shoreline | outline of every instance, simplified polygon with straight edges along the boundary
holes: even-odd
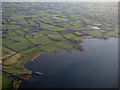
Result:
[[[14,86],[16,86],[13,88],[18,87],[15,89],[18,89],[20,85],[24,80],[28,80],[29,78],[30,76],[31,78],[32,71],[29,70],[25,67],[24,66],[27,62],[32,61],[34,61],[36,59],[42,54],[50,53],[51,52],[58,53],[57,50],[59,49],[63,49],[67,51],[70,51],[65,49],[68,49],[64,47],[65,48],[58,48],[54,51],[45,52],[41,52],[36,55],[29,60],[25,61],[22,65],[22,69],[23,68],[31,72],[30,74],[29,72],[29,77],[25,79],[20,80],[18,79],[19,80],[14,80],[13,85]],[[91,39],[95,39],[96,40],[101,38],[95,38],[97,39],[93,38],[85,38],[87,39],[83,39],[82,38],[83,42],[80,44],[84,46],[82,43],[85,41],[83,40],[86,40],[89,39],[87,40]],[[117,37],[111,37],[107,39],[114,38],[116,38],[120,39]],[[21,73],[23,75],[26,73]],[[72,49],[71,51],[75,49],[76,48]],[[100,39],[103,40],[104,40],[104,39]],[[16,83],[16,84],[15,85],[15,83]],[[106,40],[106,39],[105,39],[105,40]]]
[[[103,37],[103,39],[99,38],[89,38],[83,39],[82,38],[83,42],[81,42],[81,44],[84,48],[84,45],[82,44],[84,41],[85,40],[95,40],[93,39],[97,40],[98,39],[103,40],[107,40],[112,38],[116,38],[120,39],[117,37],[109,37],[108,39],[104,39]],[[25,64],[30,61],[34,61],[36,59],[42,54],[44,54],[51,53],[51,50],[50,52],[46,52],[42,53],[41,52],[39,53],[35,56],[25,63],[23,64]],[[60,49],[63,49],[67,51],[69,51],[65,49],[67,48],[58,48],[54,51],[52,51],[52,52],[57,53],[59,52],[56,50]],[[18,85],[21,86],[19,85],[23,82],[21,81],[22,82]],[[75,49],[74,47],[73,51]],[[27,67],[26,69],[28,70]],[[72,51],[72,50],[71,49],[71,51]],[[30,70],[29,69],[29,71],[30,71]]]
[[[22,85],[24,89],[24,82]],[[114,40],[118,40],[116,39],[112,39],[112,41]],[[34,65],[32,63],[29,65]],[[107,42],[105,41],[103,40],[103,42]],[[40,59],[36,60],[39,61],[39,60]],[[44,66],[43,69],[44,71]],[[98,40],[97,42],[99,42]],[[41,71],[40,69],[39,71]],[[90,41],[89,40],[89,42],[90,42]],[[95,42],[96,42],[96,41],[95,40]],[[49,58],[48,57],[48,59],[49,59]],[[41,64],[40,63],[40,65],[41,65]],[[49,68],[48,69],[49,71]],[[36,69],[35,68],[35,70],[36,70]],[[38,69],[37,68],[37,70],[38,70]],[[28,82],[28,84],[29,84],[29,83]]]

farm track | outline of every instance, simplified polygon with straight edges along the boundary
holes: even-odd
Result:
[[[53,40],[50,36],[49,38],[49,35],[42,33],[43,35],[48,37],[50,40],[55,41],[59,41],[54,39]]]
[[[22,36],[14,30],[13,30],[18,36]]]

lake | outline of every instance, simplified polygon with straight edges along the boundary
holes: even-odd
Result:
[[[68,52],[62,49],[58,49],[58,54],[54,53],[49,53],[40,55],[38,58],[33,61],[29,61],[29,62],[25,64],[25,67],[30,70],[34,72],[41,72],[44,74],[41,76],[36,76],[33,74],[31,78],[21,83],[20,88],[117,88],[118,86],[118,39],[116,38],[110,38],[105,40],[101,39],[84,39],[84,41],[82,44],[85,48],[85,50],[84,51],[74,50],[72,52]]]
[[[102,29],[101,28],[97,26],[93,26],[92,28],[91,26],[91,29],[98,30]]]

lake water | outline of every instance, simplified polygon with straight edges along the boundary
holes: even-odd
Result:
[[[36,59],[33,61],[31,61],[26,64],[25,65],[26,68],[33,71],[34,72],[38,71],[43,73],[43,76],[38,76],[32,75],[32,76],[29,80],[22,82],[23,83],[19,86],[22,88],[117,88],[118,86],[118,39],[116,38],[111,38],[106,40],[98,39],[85,39],[83,43],[84,47],[85,45],[85,50],[83,51],[73,50],[72,52],[68,52],[62,49],[59,49],[58,51],[59,53],[58,54],[54,53],[50,53],[41,55]]]
[[[97,26],[93,26],[95,27],[91,27],[91,29],[98,30],[102,29],[101,28]]]

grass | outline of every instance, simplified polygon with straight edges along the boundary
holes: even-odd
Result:
[[[3,45],[5,45],[12,49],[16,51],[20,51],[28,48],[33,45],[32,43],[25,38],[20,36],[15,37],[17,38],[13,37],[7,37],[8,39],[12,39],[10,40],[5,40],[7,41],[3,40]],[[7,43],[10,42],[9,44]],[[11,42],[11,40],[12,40],[12,41]],[[16,41],[18,42],[15,42]]]
[[[68,19],[63,18],[56,16],[51,17],[58,22],[68,21]]]
[[[2,72],[0,72],[0,89],[2,90]]]
[[[28,41],[25,41],[21,42],[17,42],[11,45],[8,46],[14,50],[18,51],[19,52],[32,46],[33,44]]]
[[[90,38],[93,38],[93,36],[79,36],[81,37],[76,37],[73,39],[78,40]]]
[[[24,67],[24,63],[30,59],[30,58],[26,56],[27,57],[22,58],[22,60],[20,60],[20,61],[9,66],[2,66],[2,69],[7,72],[9,71],[9,73],[12,73],[14,75],[19,74],[23,74],[27,73],[27,74],[32,72],[30,71],[25,68]]]
[[[55,40],[59,40],[64,41],[65,40],[60,34],[56,33],[52,33],[47,35],[49,36],[49,37]]]
[[[13,56],[8,59],[7,59],[1,63],[5,64],[3,65],[11,65],[18,62],[18,58],[19,59],[21,55],[19,54],[17,54]]]
[[[72,33],[71,33],[64,34],[64,37],[68,38],[66,39],[74,38],[76,36]]]
[[[3,25],[2,28],[5,29],[10,29],[11,30],[16,29],[20,29],[22,27],[19,25]]]
[[[56,47],[52,45],[48,45],[50,46],[44,46],[39,48],[43,50],[46,52],[52,52],[56,51],[57,47]]]
[[[2,41],[2,45],[4,45],[8,46],[12,44],[13,44],[15,43],[11,40],[5,39],[3,37]]]
[[[13,51],[3,46],[2,49],[3,51],[10,54],[11,55],[15,54],[16,52]]]
[[[32,43],[37,44],[49,44],[55,42],[51,40],[48,38],[49,37],[42,35],[44,34],[37,33],[33,33],[31,34],[30,34],[26,36]],[[32,35],[34,35],[33,39],[32,36]]]
[[[12,37],[15,36],[13,37],[19,36],[13,31],[7,31],[7,34],[4,34],[5,37]]]
[[[85,33],[95,37],[102,37],[102,33],[98,30],[90,30],[88,31],[82,31]]]
[[[60,31],[67,30],[65,28],[61,28],[51,25],[41,23],[41,27],[48,30],[55,31]]]
[[[12,56],[10,54],[2,53],[3,57],[2,55],[2,59],[9,58],[7,57]]]
[[[20,29],[21,30],[16,30],[17,33],[22,36],[26,33]]]
[[[3,56],[7,54],[7,53],[4,52],[0,50],[0,53],[1,51]]]
[[[105,37],[114,37],[112,36],[118,37],[118,29],[114,30],[116,31],[111,31],[107,33],[106,33]]]
[[[9,89],[13,88],[13,84],[15,77],[13,77],[10,75],[3,73],[2,74],[2,89]]]
[[[75,34],[80,35],[84,34],[82,33],[77,31],[76,33],[75,31]]]

